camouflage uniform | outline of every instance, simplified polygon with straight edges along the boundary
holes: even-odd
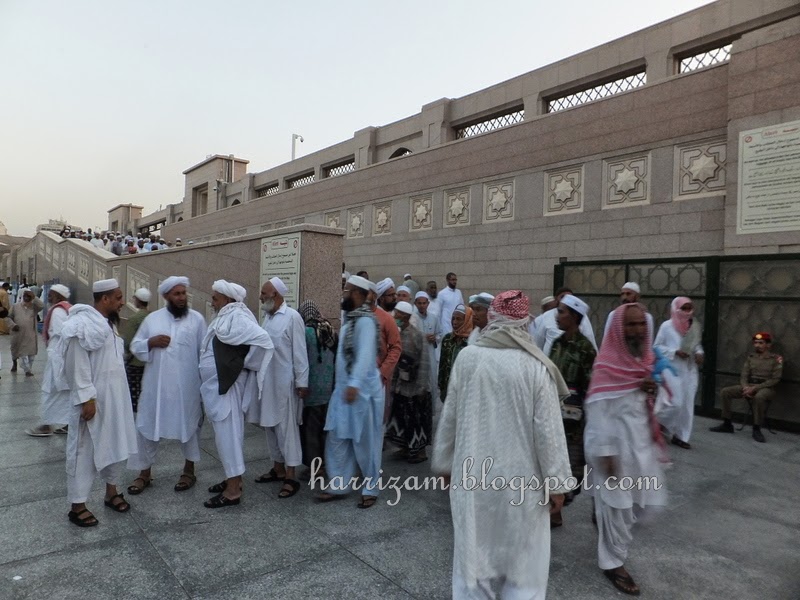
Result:
[[[720,393],[723,419],[731,419],[731,406],[734,399],[743,397],[743,388],[749,386],[756,387],[756,392],[753,399],[753,413],[754,425],[762,426],[767,405],[775,395],[774,388],[782,378],[783,360],[780,355],[767,351],[762,354],[752,353],[746,359],[741,373],[740,384],[723,388]]]

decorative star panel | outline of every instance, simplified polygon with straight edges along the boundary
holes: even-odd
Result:
[[[348,210],[347,225],[347,238],[363,238],[365,229],[365,220],[364,207],[357,208]]]
[[[470,221],[470,188],[461,188],[463,189],[447,190],[444,194],[444,226],[449,227],[469,225]]]
[[[650,204],[650,155],[646,154],[605,160],[603,164],[603,209],[636,205]]]
[[[385,235],[391,233],[391,203],[387,203],[385,204],[375,205],[373,211],[373,235]]]
[[[432,228],[432,195],[426,195],[424,196],[412,197],[410,203],[410,231],[428,230]]]
[[[483,215],[484,222],[489,222],[507,220],[514,220],[515,187],[514,180],[506,180],[484,184],[483,193],[484,206]]]
[[[544,216],[552,216],[583,211],[583,165],[558,170],[545,173],[544,212]]]
[[[327,213],[325,216],[325,224],[330,227],[337,228],[341,228],[341,214],[337,211],[338,212]]]
[[[674,194],[676,200],[709,196],[724,195],[726,186],[726,167],[727,145],[725,139],[719,139],[691,143],[675,147],[675,165]]]

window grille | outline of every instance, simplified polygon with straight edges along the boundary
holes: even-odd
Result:
[[[329,178],[338,176],[346,174],[355,171],[355,160],[350,160],[350,161],[329,167],[324,169],[324,177]]]
[[[686,73],[724,62],[729,61],[732,44],[729,44],[681,58],[679,64],[679,73]]]
[[[288,188],[291,189],[301,187],[309,184],[315,182],[315,177],[313,172],[287,181]]]
[[[259,198],[273,195],[281,191],[278,183],[257,190],[257,197]]]
[[[524,109],[521,109],[493,117],[480,122],[465,126],[456,129],[456,139],[463,139],[519,123],[524,120]]]
[[[642,71],[588,88],[559,97],[547,100],[547,113],[555,112],[566,109],[611,96],[640,87],[646,84],[646,74],[644,70]]]

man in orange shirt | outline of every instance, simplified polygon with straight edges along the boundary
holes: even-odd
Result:
[[[368,300],[373,310],[379,326],[380,336],[377,361],[382,383],[385,391],[384,426],[388,421],[391,410],[391,398],[390,386],[396,366],[400,357],[402,348],[399,329],[391,313],[396,303],[396,295],[394,283],[391,279],[387,278],[378,283],[375,289],[371,291]]]

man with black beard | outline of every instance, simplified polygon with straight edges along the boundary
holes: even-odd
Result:
[[[188,277],[171,276],[159,285],[158,292],[166,300],[166,307],[147,315],[130,344],[131,353],[145,365],[136,423],[137,429],[138,452],[129,459],[127,468],[139,471],[139,475],[127,489],[130,494],[139,494],[151,485],[151,471],[161,438],[180,440],[185,461],[184,470],[173,489],[178,492],[187,490],[196,484],[195,464],[200,458],[199,437],[202,415],[198,367],[201,345],[207,330],[204,318],[197,312],[188,307],[187,289],[189,285]]]

